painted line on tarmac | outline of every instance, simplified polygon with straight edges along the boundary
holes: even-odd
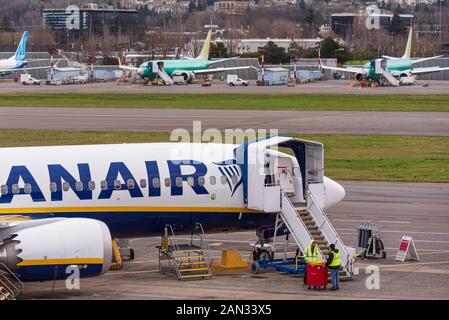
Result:
[[[402,264],[384,265],[380,265],[377,267],[382,268],[393,268],[411,266],[430,265],[445,264],[449,264],[449,260],[444,260],[446,261],[427,262],[423,262],[409,263]]]
[[[371,221],[370,220],[354,219],[332,219],[333,221],[340,222],[356,222],[371,223]],[[410,221],[402,221],[384,220],[380,220],[379,223],[383,223],[400,224],[409,224],[412,222]]]
[[[111,272],[107,272],[103,275],[116,275],[133,274],[151,273],[156,273],[160,272],[157,268],[156,270],[152,270],[136,271],[129,271]]]
[[[26,113],[16,114],[0,113],[0,116],[5,117],[27,116],[40,117],[46,117],[44,118],[53,117],[74,117],[74,116],[82,118],[124,118],[124,115],[96,114],[81,114],[59,113],[51,113],[47,114],[43,113]],[[132,118],[149,118],[153,119],[166,118],[171,118],[178,119],[180,118],[193,119],[200,118],[197,116],[177,116],[159,115],[161,116],[153,115],[137,114],[135,115],[128,115],[125,117]],[[252,117],[238,117],[226,116],[225,119],[249,119]],[[217,119],[217,117],[213,116],[201,116],[201,119]]]
[[[426,232],[420,231],[402,230],[381,230],[382,233],[400,233],[405,234],[409,233],[415,234],[434,235],[449,235],[449,233],[445,232]],[[350,231],[354,232],[357,230],[355,229],[342,229],[338,228],[335,230],[340,231]]]

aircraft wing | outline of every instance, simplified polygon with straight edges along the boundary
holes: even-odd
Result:
[[[420,74],[436,72],[444,71],[449,70],[449,67],[441,68],[437,66],[433,67],[428,67],[418,68],[414,68],[411,70],[409,71],[413,74]]]
[[[133,72],[138,72],[139,70],[139,68],[138,67],[123,65],[120,58],[118,56],[117,59],[119,63],[119,68],[122,70]]]
[[[226,58],[218,60],[209,61],[209,65],[216,64],[222,62],[232,60],[234,60],[240,57],[232,57],[230,58]]]
[[[428,58],[417,59],[412,61],[412,64],[415,64],[421,62],[435,59],[440,58],[445,56],[443,55],[438,55],[440,56],[426,57]]]
[[[398,60],[402,58],[395,57],[384,55],[382,55],[382,59],[383,58],[391,60]]]
[[[228,71],[238,70],[253,69],[257,70],[258,69],[253,66],[244,66],[240,67],[232,67],[224,68],[226,67],[214,68],[200,70],[192,71],[195,74],[208,74],[221,72]]]
[[[364,68],[352,67],[347,67],[343,68],[339,67],[332,67],[321,65],[321,68],[326,70],[330,70],[346,72],[355,73],[365,73],[365,72]]]
[[[50,66],[47,66],[43,67],[38,67],[22,68],[6,69],[0,69],[0,73],[3,72],[10,72],[23,71],[30,70],[45,69],[49,69],[52,67]]]

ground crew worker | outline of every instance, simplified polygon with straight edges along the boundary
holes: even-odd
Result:
[[[331,286],[330,290],[338,290],[339,288],[339,273],[341,265],[340,254],[338,249],[336,249],[334,244],[330,244],[330,252],[327,260],[326,265],[329,269],[331,274],[332,284],[332,288]]]
[[[306,264],[312,263],[316,261],[318,258],[318,247],[315,241],[313,240],[311,240],[309,244],[305,249],[304,254]],[[304,282],[306,285],[307,281],[307,272],[305,272],[304,275]]]
[[[315,262],[318,257],[318,247],[315,241],[313,240],[311,240],[309,245],[306,248],[304,254],[306,263],[310,263]]]

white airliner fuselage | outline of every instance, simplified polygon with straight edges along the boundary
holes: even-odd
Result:
[[[0,240],[20,241],[21,245],[4,245],[3,254],[0,244],[0,262],[21,263],[23,273],[28,270],[30,279],[43,279],[50,274],[48,261],[43,262],[40,254],[46,246],[53,248],[59,242],[78,244],[78,236],[95,239],[85,249],[86,255],[90,256],[93,273],[104,272],[106,259],[110,258],[110,237],[127,237],[160,235],[167,224],[174,226],[179,232],[190,232],[195,223],[200,222],[207,232],[242,229],[254,229],[274,226],[275,215],[248,208],[245,203],[242,166],[237,163],[235,152],[238,145],[218,144],[150,143],[144,144],[100,145],[51,147],[0,148]],[[301,171],[296,158],[287,154],[272,150],[268,152],[272,158],[282,158],[282,166],[276,166],[273,161],[268,164],[273,183],[283,183],[282,178],[288,173],[287,179],[294,190],[291,200],[296,203],[304,202]],[[329,207],[341,201],[344,196],[344,189],[334,181],[325,178],[324,207]],[[53,253],[55,261],[66,266],[74,262],[69,259],[57,260],[59,248]],[[93,229],[98,230],[91,235],[84,231]],[[44,236],[41,228],[49,228]],[[21,253],[13,254],[13,250],[21,249]],[[53,232],[57,237],[51,239]],[[35,266],[41,262],[40,269]],[[16,219],[28,219],[23,222]],[[44,255],[53,256],[51,252]]]

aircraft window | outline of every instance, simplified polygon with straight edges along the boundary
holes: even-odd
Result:
[[[103,180],[100,184],[101,184],[101,190],[107,190],[108,188],[108,186],[107,181]]]
[[[231,177],[233,185],[234,184],[236,184],[238,180],[237,176],[236,175],[232,175]]]
[[[204,186],[205,184],[205,177],[203,176],[199,176],[198,179],[198,185],[200,186]]]
[[[51,182],[53,183],[50,183],[50,192],[53,193],[57,191],[57,184],[55,182]]]
[[[128,179],[127,182],[127,188],[130,189],[134,189],[135,185],[134,180],[132,179]]]
[[[147,183],[146,179],[141,179],[140,182],[140,187],[142,188],[146,188]]]
[[[0,190],[0,191],[2,195],[6,195],[8,192],[8,186],[6,185],[1,185]]]
[[[19,188],[18,184],[13,184],[12,187],[12,193],[14,194],[18,194],[19,192]]]
[[[69,183],[67,182],[63,182],[62,187],[63,191],[68,191],[69,189]]]
[[[152,181],[153,188],[160,188],[160,179],[158,178],[153,178]]]
[[[119,180],[114,180],[114,189],[119,190],[121,187],[121,181]]]
[[[83,191],[83,183],[80,181],[78,181],[75,183],[75,187],[76,191],[80,192]]]
[[[31,184],[27,183],[24,185],[24,190],[26,194],[30,194],[32,190],[32,188]]]
[[[216,177],[214,176],[210,176],[210,183],[211,185],[215,185],[216,183]]]
[[[222,175],[221,178],[221,184],[226,184],[227,183],[227,179],[226,176]]]
[[[96,186],[95,181],[89,181],[88,186],[90,191],[91,189],[91,191],[95,190]]]
[[[165,178],[165,185],[166,187],[170,187],[171,183],[171,182],[170,178]]]
[[[193,186],[194,184],[194,178],[191,176],[190,175],[187,179],[187,182],[189,186]]]
[[[182,187],[182,178],[180,177],[176,177],[175,183],[177,187]]]

